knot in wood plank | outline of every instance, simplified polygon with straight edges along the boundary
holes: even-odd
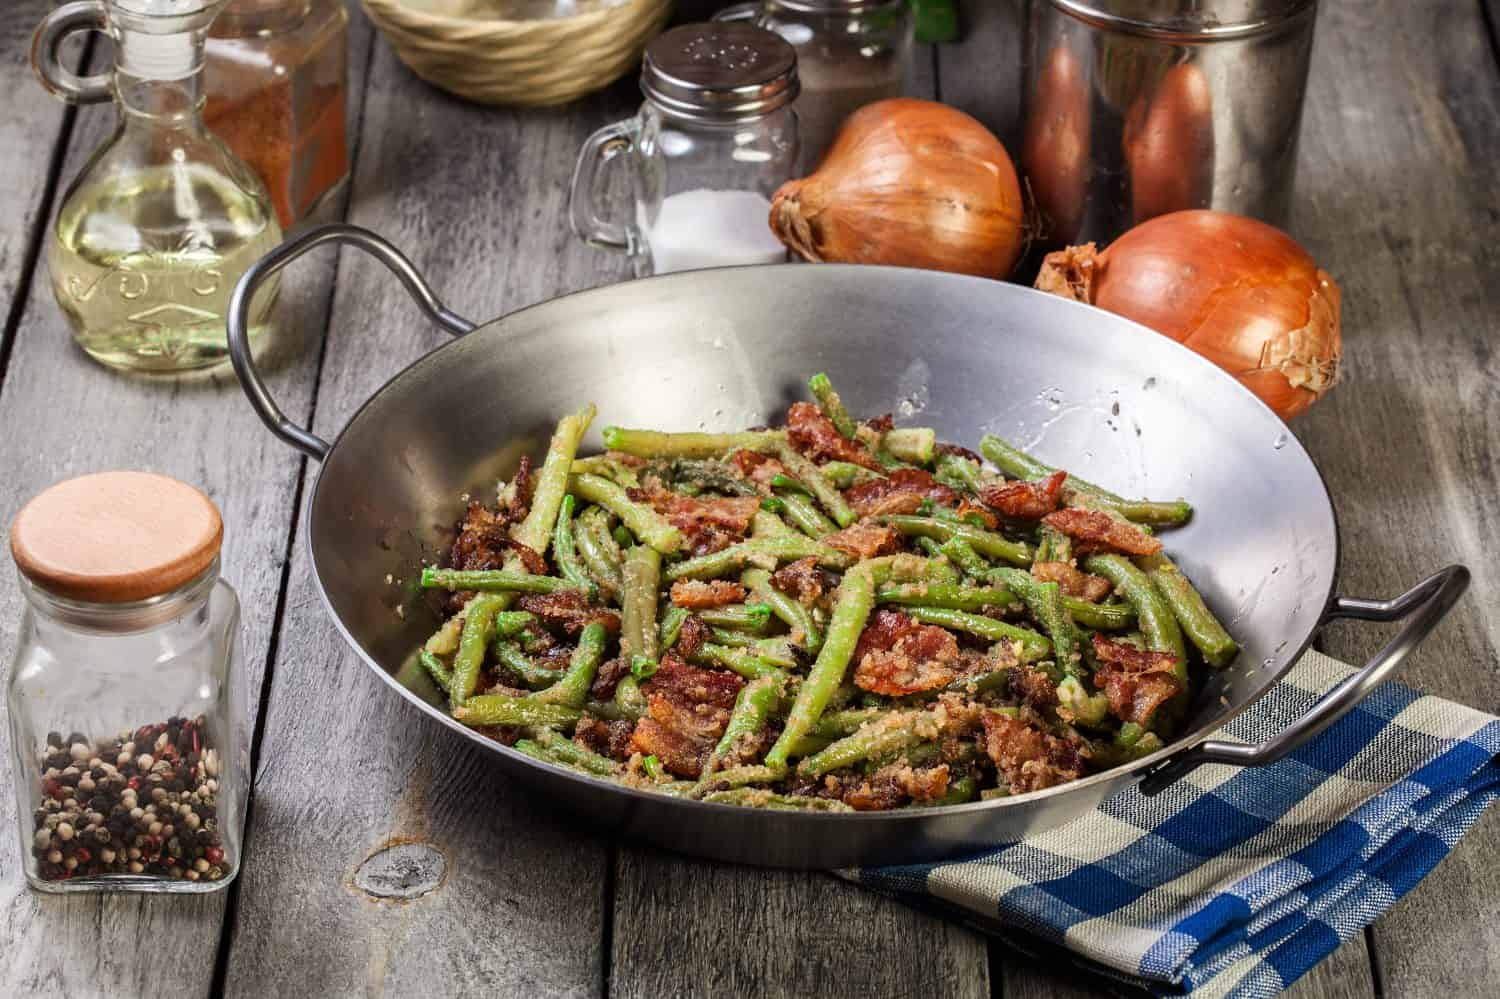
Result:
[[[377,851],[360,864],[353,877],[354,886],[374,898],[410,900],[426,895],[440,886],[446,872],[446,862],[442,853],[430,845],[419,843],[400,843]]]

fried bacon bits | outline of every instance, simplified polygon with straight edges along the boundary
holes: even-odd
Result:
[[[928,472],[918,469],[897,469],[889,475],[854,484],[845,491],[845,499],[860,517],[915,513],[926,500],[949,506],[956,501],[956,495],[950,488],[940,483]]]
[[[893,528],[883,525],[860,521],[843,530],[827,535],[821,539],[823,543],[858,559],[869,559],[901,550],[901,535]]]
[[[814,404],[798,401],[789,408],[787,422],[788,439],[793,448],[813,461],[821,463],[835,460],[849,462],[877,471],[881,470],[878,462],[864,445],[843,437],[831,421]]]
[[[609,701],[614,695],[619,682],[629,673],[629,665],[626,659],[621,656],[604,661],[599,667],[590,689],[590,697],[597,701]]]
[[[709,609],[743,601],[748,593],[741,584],[726,580],[678,580],[671,585],[670,600],[676,606],[694,610]]]
[[[501,568],[510,540],[508,535],[509,519],[505,515],[492,511],[476,500],[468,504],[466,517],[451,548],[449,562],[453,568],[463,570],[489,570]]]
[[[1066,595],[1097,603],[1105,598],[1111,592],[1112,586],[1108,580],[1102,577],[1082,572],[1067,562],[1048,561],[1032,563],[1031,572],[1034,577],[1044,582],[1055,582]]]
[[[854,683],[862,689],[888,696],[903,696],[946,686],[957,676],[960,662],[960,651],[955,637],[943,628],[927,625],[915,626],[905,632],[887,649],[872,649],[858,661],[854,674]]]
[[[771,478],[786,474],[786,470],[779,460],[757,452],[741,449],[732,456],[731,461],[740,475],[752,482],[765,493],[769,494]]]
[[[519,461],[517,471],[510,483],[502,492],[501,499],[508,520],[514,523],[523,520],[529,512],[534,488],[531,457],[523,454]]]
[[[1008,685],[1010,692],[1037,710],[1041,710],[1058,704],[1057,687],[1047,674],[1029,666],[1019,665],[1010,669],[1007,675]]]
[[[631,751],[646,755],[655,755],[667,771],[681,778],[699,778],[714,747],[726,728],[734,702],[745,681],[729,672],[696,668],[669,654],[662,657],[658,670],[641,688],[647,699],[648,715],[637,723],[630,741]]]
[[[948,765],[917,769],[904,762],[899,761],[883,767],[866,777],[851,778],[838,783],[836,793],[846,804],[859,811],[884,810],[894,808],[908,800],[931,801],[941,798],[948,788],[950,773]]]
[[[1177,657],[1171,653],[1147,651],[1126,643],[1114,642],[1096,633],[1092,639],[1098,666],[1094,679],[1095,685],[1106,693],[1112,715],[1123,721],[1147,725],[1159,707],[1182,691],[1182,684],[1176,675]]]
[[[870,652],[890,650],[899,639],[919,627],[916,621],[903,612],[882,607],[872,613],[861,633],[851,657],[852,663],[859,664]]]
[[[1104,512],[1067,508],[1049,514],[1042,518],[1044,524],[1076,540],[1075,549],[1081,552],[1110,551],[1133,555],[1152,555],[1161,551],[1162,545],[1159,540],[1146,534],[1134,525],[1117,519]]]
[[[1063,471],[1058,471],[1039,481],[1015,481],[985,485],[980,491],[982,501],[1008,518],[1035,520],[1040,519],[1057,510],[1067,473]]]
[[[809,557],[785,565],[772,574],[771,583],[775,588],[793,597],[805,606],[812,607],[823,595],[826,588],[826,580],[822,570],[818,568],[816,557]]]
[[[613,759],[623,761],[630,757],[633,726],[631,722],[622,720],[610,721],[586,717],[579,721],[575,729],[573,741],[588,750]]]
[[[681,656],[690,659],[697,655],[704,645],[712,640],[712,632],[709,626],[696,616],[689,616],[683,623],[679,631],[677,641],[674,647]]]
[[[548,626],[560,628],[567,634],[575,634],[591,623],[598,621],[612,634],[618,634],[621,623],[619,614],[612,610],[592,605],[582,590],[561,590],[553,593],[523,595],[518,602],[519,609],[532,613]]]
[[[631,499],[648,504],[681,532],[690,555],[701,555],[721,550],[743,539],[760,502],[756,497],[702,498],[687,497],[659,489],[649,490],[636,488],[627,491]]]
[[[985,736],[985,750],[1014,793],[1024,793],[1054,786],[1077,779],[1082,775],[1084,762],[1077,746],[1066,740],[1050,735],[1029,722],[991,710],[985,712],[982,718]]]

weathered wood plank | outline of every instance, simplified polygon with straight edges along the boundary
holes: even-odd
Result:
[[[29,257],[43,223],[44,201],[53,172],[53,155],[73,117],[63,104],[47,93],[36,79],[30,65],[30,37],[35,26],[54,5],[46,0],[21,0],[0,23],[0,91],[8,95],[8,108],[0,120],[0,216],[7,220],[0,230],[0,322],[5,322],[4,337],[11,336],[25,304],[16,295],[28,273]]]
[[[387,993],[414,995],[593,995],[599,993],[609,845],[500,774],[483,754],[421,720],[364,669],[344,645],[316,594],[305,549],[295,550],[250,831],[252,863],[243,876],[224,988],[229,995]],[[379,40],[373,56],[364,129],[353,186],[351,220],[384,234],[412,257],[455,311],[481,320],[570,290],[622,278],[622,260],[577,249],[564,225],[566,185],[578,149],[591,128],[629,113],[636,101],[632,83],[566,111],[527,113],[480,107],[444,95],[416,79]],[[389,273],[357,253],[343,254],[318,397],[316,430],[329,438],[384,379],[446,338],[423,321]],[[365,858],[392,842],[414,843],[418,861],[442,856],[444,876],[419,863],[417,880],[437,887],[409,901],[377,901],[358,887]],[[284,451],[280,466],[295,468],[296,457]],[[308,946],[308,928],[317,927],[318,946]]]
[[[1344,541],[1342,588],[1356,594],[1394,594],[1442,563],[1465,561],[1475,572],[1471,594],[1403,670],[1407,683],[1487,710],[1500,712],[1499,623],[1500,581],[1486,547],[1500,529],[1495,442],[1500,439],[1500,409],[1493,332],[1500,299],[1490,235],[1500,212],[1494,164],[1500,153],[1500,78],[1477,4],[1460,0],[1415,5],[1385,1],[1323,5],[1304,133],[1294,230],[1343,287],[1347,382],[1295,428],[1319,461],[1339,509]],[[1478,995],[1500,987],[1500,819],[1491,813],[1439,868],[1373,928],[1388,996]],[[1372,653],[1385,634],[1374,627],[1342,626],[1327,635],[1327,650],[1353,662]]]
[[[73,347],[66,323],[54,302],[43,263],[38,265],[0,397],[0,465],[8,470],[0,490],[0,507],[9,518],[25,499],[58,479],[108,468],[142,468],[171,474],[204,487],[221,507],[226,525],[223,574],[239,591],[243,617],[242,652],[251,711],[257,710],[297,490],[298,469],[255,419],[227,365],[204,374],[152,379],[111,374]],[[136,995],[183,996],[208,994],[229,893],[187,898],[121,896],[53,898],[27,892],[13,836],[0,838],[0,994],[38,996]],[[309,409],[320,332],[333,285],[331,261],[323,261],[283,281],[278,315],[283,326],[261,352],[272,390],[292,413]],[[105,106],[80,110],[62,176],[68,182],[113,127],[115,113]],[[8,665],[20,613],[19,594],[10,586],[0,592]],[[361,23],[354,33],[351,69],[357,103],[368,35]],[[0,826],[14,822],[8,756],[0,764]],[[0,139],[6,169],[36,141]],[[324,210],[334,218],[342,213],[341,197]],[[17,98],[24,101],[32,87],[17,83]]]

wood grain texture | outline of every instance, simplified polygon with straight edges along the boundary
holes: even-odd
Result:
[[[367,672],[339,637],[320,600],[299,538],[264,736],[250,841],[224,986],[230,996],[380,994],[590,996],[600,992],[609,844],[503,776],[482,753],[425,721]],[[480,320],[577,288],[620,279],[623,260],[577,247],[565,226],[566,184],[578,149],[591,129],[630,112],[636,100],[631,83],[565,112],[521,113],[466,104],[421,83],[381,41],[376,44],[349,218],[390,238],[428,276],[448,306]],[[331,438],[359,404],[389,376],[447,338],[423,320],[389,272],[355,252],[343,254],[318,397],[315,430]],[[405,901],[377,900],[355,886],[356,871],[370,855],[393,841],[419,844],[441,855],[445,871],[436,888]],[[295,469],[297,457],[285,450],[280,466]],[[309,927],[317,927],[318,946],[308,946]]]
[[[58,479],[101,469],[130,468],[162,472],[201,486],[220,507],[226,524],[222,572],[238,591],[242,604],[241,649],[252,710],[257,706],[282,573],[297,484],[297,468],[255,418],[227,365],[204,374],[150,378],[111,373],[84,356],[72,343],[68,328],[53,300],[44,265],[39,263],[0,397],[0,464],[0,509],[8,521],[24,500]],[[0,844],[0,996],[200,996],[208,993],[228,894],[192,897],[103,896],[43,897],[26,891],[14,835],[2,835]],[[318,337],[331,290],[332,268],[313,265],[283,282],[278,314],[282,328],[260,351],[272,390],[291,412],[305,412],[310,403]],[[68,181],[114,126],[112,108],[82,108],[62,173]],[[11,659],[21,610],[19,592],[7,585],[0,592],[4,663]],[[0,763],[0,825],[10,828],[15,808],[7,755]],[[45,139],[39,135],[0,147],[0,163]],[[365,34],[357,32],[351,78],[362,80]],[[326,208],[336,218],[342,199]]]
[[[1470,0],[1438,0],[1423,4],[1376,0],[1365,4],[1323,4],[1304,129],[1295,232],[1343,287],[1346,382],[1294,428],[1320,463],[1338,508],[1344,541],[1341,589],[1356,595],[1393,595],[1444,563],[1465,561],[1475,572],[1470,594],[1402,670],[1402,679],[1418,688],[1493,712],[1500,711],[1500,577],[1486,549],[1500,530],[1496,442],[1500,440],[1500,396],[1494,331],[1500,300],[1492,237],[1500,206],[1494,163],[1500,154],[1500,79],[1478,5]],[[1429,877],[1373,927],[1388,996],[1494,995],[1500,985],[1500,818],[1493,811]],[[1327,651],[1353,662],[1371,654],[1389,631],[1344,624],[1325,636]]]
[[[47,0],[24,0],[11,4],[0,24],[0,91],[7,95],[6,111],[0,118],[0,217],[5,220],[0,233],[0,316],[16,322],[24,305],[15,297],[29,266],[29,254],[42,224],[43,200],[51,177],[53,152],[63,134],[68,115],[65,105],[46,92],[33,74],[29,59],[31,33],[43,16],[55,5]],[[82,45],[70,44],[67,59],[75,58]],[[8,325],[3,334],[8,337],[13,331]]]

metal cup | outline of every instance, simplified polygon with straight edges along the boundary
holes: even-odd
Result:
[[[1022,161],[1040,217],[1042,244],[1051,247],[1091,240],[1106,242],[1147,218],[1183,209],[1210,208],[1252,216],[1284,227],[1291,202],[1301,118],[1318,0],[1029,0],[1024,59],[1024,130]]]

